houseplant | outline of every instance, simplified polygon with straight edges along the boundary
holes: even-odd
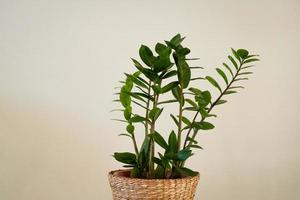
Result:
[[[223,63],[221,67],[216,68],[217,73],[225,84],[220,84],[211,76],[193,77],[194,72],[203,67],[192,67],[189,63],[198,58],[189,58],[190,49],[182,45],[184,38],[179,33],[170,40],[155,45],[156,56],[148,46],[140,45],[139,54],[142,62],[132,58],[136,70],[133,74],[125,73],[125,80],[121,82],[120,92],[116,93],[118,97],[117,101],[122,105],[122,109],[116,109],[123,113],[124,119],[116,119],[126,124],[126,132],[119,135],[128,137],[132,142],[134,152],[120,152],[114,153],[114,158],[129,169],[109,172],[109,179],[114,199],[193,199],[199,178],[199,173],[186,167],[186,160],[192,156],[195,149],[203,149],[198,144],[196,137],[199,131],[213,129],[214,125],[207,120],[217,116],[211,112],[214,107],[226,103],[225,96],[235,93],[239,89],[243,87],[238,84],[240,81],[247,80],[246,76],[253,73],[249,71],[255,61],[259,60],[257,55],[250,55],[246,49],[231,50],[227,63]],[[176,130],[171,130],[166,140],[155,125],[164,109],[169,104],[177,104],[178,112],[169,114],[176,126]],[[202,88],[192,87],[192,82],[201,80],[209,82],[218,93],[216,98],[212,98],[211,92]],[[143,134],[135,128],[142,124],[144,137],[139,147],[135,134]],[[162,152],[155,153],[156,146],[161,146]],[[161,100],[162,95],[169,98],[166,100]],[[192,114],[191,118],[187,117],[187,113]]]

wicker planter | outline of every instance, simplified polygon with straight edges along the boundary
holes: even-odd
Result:
[[[161,200],[165,199],[180,200],[193,200],[194,198],[197,186],[200,176],[188,177],[177,179],[145,179],[129,178],[129,170],[118,170],[114,171],[111,171],[108,176],[110,184],[112,190],[113,200],[140,200],[144,199],[151,200]]]

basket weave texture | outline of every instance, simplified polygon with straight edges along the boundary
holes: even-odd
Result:
[[[193,200],[195,195],[196,190],[200,176],[199,174],[193,177],[188,177],[176,179],[145,179],[129,178],[129,170],[118,170],[114,171],[111,171],[108,176],[110,184],[112,190],[113,200],[168,200]]]

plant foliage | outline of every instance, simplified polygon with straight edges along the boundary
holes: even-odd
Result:
[[[209,76],[192,78],[192,72],[197,69],[202,69],[202,67],[193,67],[188,63],[198,58],[189,58],[190,49],[181,45],[185,38],[178,34],[171,39],[171,40],[156,44],[154,50],[145,45],[141,45],[139,52],[141,62],[132,58],[133,64],[137,71],[131,74],[125,73],[125,81],[120,81],[122,85],[119,92],[116,94],[120,97],[115,101],[119,102],[124,109],[116,109],[122,112],[124,119],[116,119],[119,121],[126,123],[125,133],[119,135],[126,136],[132,140],[134,152],[120,152],[114,153],[114,158],[125,165],[123,166],[132,168],[131,173],[131,177],[146,178],[158,178],[162,179],[175,178],[186,176],[193,176],[198,173],[184,166],[186,161],[192,156],[195,149],[203,149],[198,144],[196,137],[199,132],[213,129],[214,125],[207,120],[211,117],[217,117],[212,113],[213,107],[226,103],[226,96],[235,93],[241,88],[240,81],[248,80],[247,76],[253,73],[250,70],[254,62],[258,61],[258,55],[253,55],[244,49],[232,49],[227,61],[216,68],[216,77]],[[170,114],[176,126],[176,130],[171,130],[166,140],[159,132],[155,124],[160,117],[166,105],[172,103],[178,103],[178,113]],[[213,99],[210,91],[200,87],[196,88],[191,86],[192,80],[199,80],[208,81],[219,96]],[[144,138],[140,147],[136,140],[135,134],[142,134],[136,133],[135,128],[140,123],[144,128]],[[160,97],[168,93],[172,94],[172,98],[161,102]],[[155,153],[155,145],[160,146],[164,152]],[[190,120],[186,115],[187,112],[192,112],[194,116]],[[135,112],[142,109],[142,113]],[[224,81],[218,83],[219,79]],[[137,107],[141,109],[133,109]]]

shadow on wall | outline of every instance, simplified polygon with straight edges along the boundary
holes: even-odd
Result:
[[[101,148],[99,144],[100,137],[99,132],[96,127],[90,126],[84,119],[80,118],[80,113],[71,112],[56,108],[52,108],[48,104],[34,103],[25,103],[21,100],[17,101],[5,101],[1,100],[0,105],[0,158],[1,162],[0,171],[0,199],[14,200],[21,199],[27,200],[41,199],[46,200],[73,199],[98,199],[103,198],[103,194],[109,194],[106,175],[107,168],[100,156]],[[111,197],[105,197],[107,200]]]

